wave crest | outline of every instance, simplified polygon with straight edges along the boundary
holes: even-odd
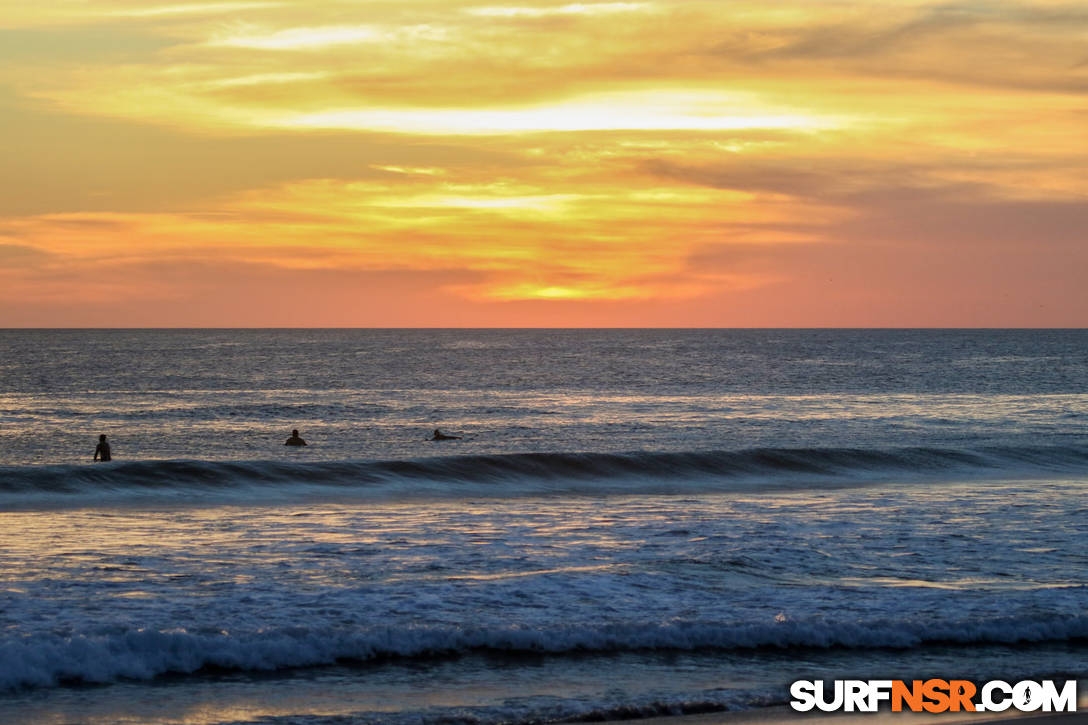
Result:
[[[597,453],[543,453],[459,456],[381,461],[290,462],[142,461],[89,465],[0,467],[0,502],[11,504],[22,498],[118,495],[135,495],[249,492],[255,487],[280,496],[321,487],[368,496],[393,498],[419,496],[509,496],[551,493],[672,493],[739,490],[747,488],[798,487],[904,478],[988,475],[1006,476],[1039,473],[1082,473],[1088,470],[1088,449],[1073,447],[995,447],[974,449],[927,448],[863,449],[841,448],[766,448],[735,451]]]
[[[983,621],[886,620],[831,623],[823,620],[728,624],[700,622],[637,623],[577,627],[468,629],[429,627],[379,628],[367,631],[344,631],[298,628],[245,633],[138,630],[118,634],[65,637],[42,635],[0,642],[0,691],[81,682],[109,683],[125,679],[146,680],[168,673],[191,673],[203,670],[259,671],[375,661],[392,658],[431,659],[484,651],[508,654],[544,654],[558,656],[586,653],[614,653],[645,650],[675,651],[772,649],[908,649],[933,645],[981,646],[1088,641],[1088,616],[1066,616],[1047,619],[999,618]]]

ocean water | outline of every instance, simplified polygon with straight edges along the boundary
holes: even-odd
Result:
[[[0,723],[527,723],[781,705],[794,679],[844,678],[1088,679],[1088,331],[672,330],[378,330],[0,331]],[[113,462],[90,462],[99,433],[111,439]],[[293,427],[310,443],[303,449],[282,445]],[[436,427],[460,440],[428,441]]]

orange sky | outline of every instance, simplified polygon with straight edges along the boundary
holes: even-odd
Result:
[[[991,0],[864,2],[853,0],[570,2],[462,0],[195,0],[0,0],[0,326],[1086,326],[1088,311],[1088,8],[1081,2]]]

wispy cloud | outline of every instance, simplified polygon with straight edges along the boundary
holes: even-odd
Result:
[[[277,2],[194,2],[186,3],[151,6],[123,6],[107,11],[107,15],[118,17],[139,18],[153,18],[177,16],[233,14],[233,13],[282,7],[285,3]]]
[[[247,30],[224,32],[209,41],[209,45],[261,50],[311,50],[342,45],[352,45],[365,42],[377,42],[383,39],[381,31],[373,27],[364,25],[348,26],[298,27],[271,31]]]
[[[471,15],[504,18],[537,18],[559,16],[583,16],[606,15],[620,13],[642,12],[654,7],[650,2],[595,2],[593,3],[576,3],[553,6],[490,6],[465,8],[465,12]]]

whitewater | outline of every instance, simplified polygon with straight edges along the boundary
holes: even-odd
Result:
[[[1088,473],[1088,332],[1077,330],[228,330],[0,331],[0,523],[0,721],[58,723],[526,723],[782,705],[794,679],[1088,678],[1088,512],[1083,495]],[[115,459],[106,465],[89,461],[99,434],[108,434]],[[293,427],[310,443],[300,450],[282,446]],[[428,441],[435,427],[461,440]]]

